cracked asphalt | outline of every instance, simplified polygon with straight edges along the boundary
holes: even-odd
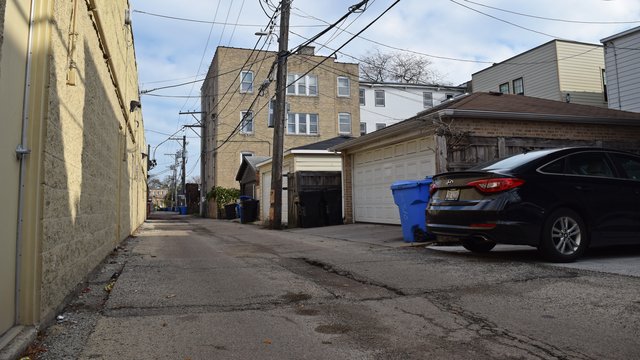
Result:
[[[156,213],[133,238],[129,238],[79,288],[56,322],[42,331],[29,353],[32,359],[461,359],[640,359],[640,277],[544,263],[530,252],[475,254],[402,243],[399,227],[361,224],[312,229],[277,231],[232,222]]]

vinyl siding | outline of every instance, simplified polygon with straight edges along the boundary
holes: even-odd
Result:
[[[294,172],[303,171],[342,171],[342,161],[340,155],[296,155],[295,157]]]
[[[562,100],[565,99],[566,94],[570,94],[570,99],[572,103],[576,103],[603,107],[607,107],[604,96],[604,90],[602,80],[602,70],[604,67],[604,54],[603,47],[599,45],[590,45],[567,42],[556,42],[557,46],[558,66],[559,81]]]
[[[617,39],[613,39],[611,43],[605,44],[606,48],[605,57],[607,72],[607,83],[609,98],[609,108],[621,110],[640,112],[640,92],[637,90],[640,85],[640,62],[638,59],[638,51],[634,49],[640,48],[640,31],[639,31]]]
[[[480,92],[499,91],[499,85],[508,82],[510,85],[510,90],[513,94],[513,80],[522,77],[524,86],[524,95],[551,100],[562,100],[558,80],[558,70],[556,60],[555,42],[550,42],[539,47],[516,56],[510,59],[486,69],[472,75],[473,92]]]

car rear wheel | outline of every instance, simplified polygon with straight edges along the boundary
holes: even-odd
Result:
[[[491,251],[495,247],[496,243],[494,242],[478,238],[470,238],[466,239],[463,239],[461,242],[464,248],[472,252],[479,253],[485,253]]]
[[[577,213],[569,209],[558,209],[551,214],[547,219],[545,223],[540,244],[538,248],[544,257],[549,260],[555,262],[570,262],[574,261],[582,255],[588,246],[588,240],[586,228],[582,219]]]

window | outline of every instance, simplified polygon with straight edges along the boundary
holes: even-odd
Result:
[[[385,94],[384,90],[375,90],[374,95],[375,93],[375,106],[385,107]]]
[[[523,78],[520,78],[513,80],[513,93],[519,95],[524,95]]]
[[[602,69],[601,72],[603,88],[604,97],[604,101],[607,102],[608,102],[607,85],[606,77],[606,73],[605,69]]]
[[[312,135],[316,135],[318,132],[318,114],[294,113],[289,113],[287,117],[287,133],[289,134]]]
[[[241,127],[240,132],[244,134],[249,134],[253,133],[253,113],[250,111],[242,111],[241,114]]]
[[[609,166],[605,157],[604,153],[594,152],[585,152],[572,155],[567,158],[569,163],[569,173],[575,175],[595,176],[602,177],[613,177],[613,172]]]
[[[242,164],[243,161],[245,157],[253,156],[254,154],[253,152],[245,151],[241,151],[240,154],[240,163]]]
[[[431,92],[423,92],[423,106],[424,108],[428,108],[433,107],[433,93]]]
[[[318,96],[318,83],[317,76],[313,75],[309,75],[301,76],[298,74],[287,74],[287,95],[314,96]]]
[[[310,96],[317,96],[318,94],[318,85],[317,76],[313,75],[307,75],[308,81],[308,90],[307,94]]]
[[[454,95],[449,93],[444,96],[446,96],[446,100],[449,100],[454,98]]]
[[[350,79],[346,77],[338,77],[337,80],[338,91],[337,95],[340,97],[349,97],[350,95]]]
[[[349,113],[339,113],[339,133],[342,134],[351,134],[351,117]]]
[[[376,130],[378,130],[382,129],[386,127],[386,124],[384,123],[376,123]]]
[[[510,93],[510,89],[508,81],[507,83],[499,84],[499,92],[504,94],[508,94]]]
[[[269,128],[273,128],[274,127],[274,123],[275,105],[275,100],[270,100],[269,103],[268,123],[268,125]]]
[[[624,172],[623,176],[626,178],[636,180],[640,180],[640,158],[630,156],[625,154],[611,153],[611,156],[617,164],[619,164]]]
[[[361,88],[359,90],[359,104],[362,106],[366,105],[365,104],[365,89]]]
[[[252,93],[253,91],[253,72],[251,71],[241,71],[240,76],[240,81],[241,83],[240,88],[240,92],[243,93]]]
[[[360,122],[360,135],[365,135],[367,131],[367,126],[366,122]]]

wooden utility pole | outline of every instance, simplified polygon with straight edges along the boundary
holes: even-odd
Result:
[[[276,100],[274,112],[274,127],[272,159],[272,165],[270,217],[270,226],[273,230],[282,228],[282,172],[284,137],[284,126],[286,110],[286,92],[288,45],[288,39],[290,7],[291,0],[281,0],[281,13],[278,57],[277,62],[276,95]]]

